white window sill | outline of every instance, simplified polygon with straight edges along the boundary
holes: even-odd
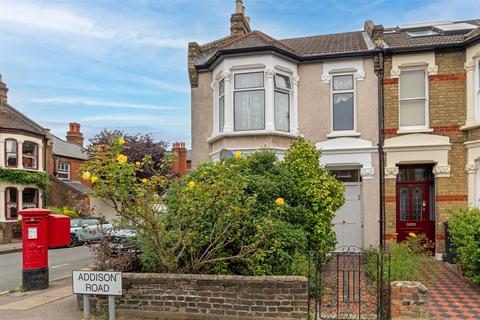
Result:
[[[397,130],[397,134],[401,134],[416,133],[432,133],[434,130],[430,128],[421,128],[419,129],[401,129]]]
[[[473,129],[478,128],[480,127],[480,122],[478,121],[470,121],[469,123],[462,126],[460,128],[461,131]]]
[[[286,137],[291,138],[302,136],[302,135],[298,133],[288,132],[273,130],[252,130],[248,131],[242,131],[226,132],[218,133],[214,135],[207,139],[207,143],[211,143],[221,139],[225,137],[248,136],[261,136],[270,135]]]
[[[362,134],[356,131],[333,131],[335,132],[331,132],[325,137],[329,138],[344,137],[358,137]]]

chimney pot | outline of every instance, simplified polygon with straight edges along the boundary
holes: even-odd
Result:
[[[83,147],[84,139],[83,135],[80,130],[80,125],[79,123],[71,122],[73,123],[69,123],[69,131],[67,132],[66,139],[68,142],[73,143],[79,145]]]
[[[2,75],[0,73],[0,102],[5,103],[7,103],[8,97],[8,90],[9,90],[5,83],[4,83],[2,79]]]

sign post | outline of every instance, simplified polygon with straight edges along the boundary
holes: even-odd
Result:
[[[73,293],[83,295],[84,307],[84,317],[88,319],[90,315],[90,302],[89,295],[108,295],[109,316],[109,320],[115,320],[115,296],[122,296],[122,272],[98,271],[81,270],[83,271],[73,271],[72,280],[73,278]]]

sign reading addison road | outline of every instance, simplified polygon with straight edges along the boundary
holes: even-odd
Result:
[[[122,276],[121,272],[114,272],[94,271],[90,271],[86,270],[84,271],[73,271],[73,293],[77,294],[96,295],[122,295]]]

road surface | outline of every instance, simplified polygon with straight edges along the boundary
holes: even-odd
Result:
[[[85,266],[93,261],[93,256],[85,245],[71,248],[51,249],[49,251],[49,278],[52,280],[71,274],[72,270],[77,270]],[[0,293],[6,291],[13,289],[18,288],[22,281],[22,252],[15,252],[17,253],[4,254],[0,255]]]

